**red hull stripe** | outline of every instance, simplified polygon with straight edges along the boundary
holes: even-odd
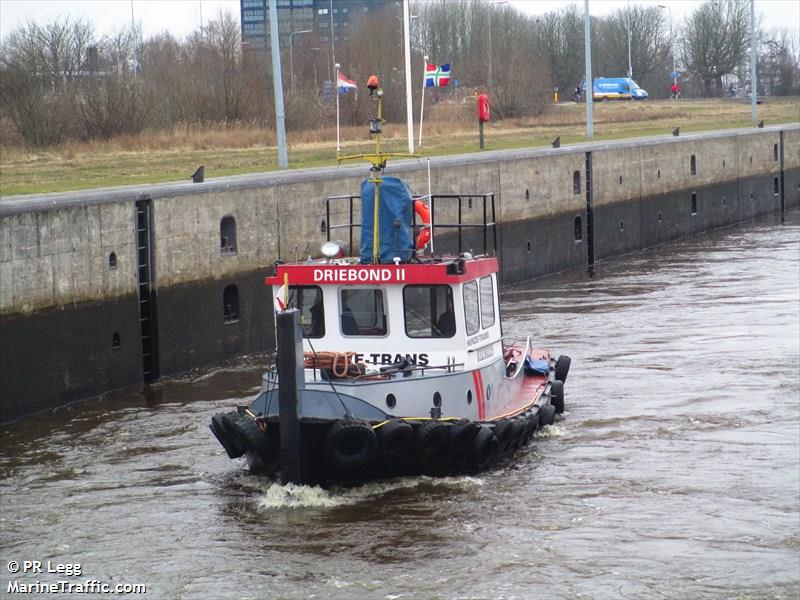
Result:
[[[485,402],[483,388],[482,375],[479,369],[472,372],[475,386],[478,415],[479,420],[485,419]]]
[[[464,274],[448,274],[446,263],[427,264],[371,265],[288,264],[278,265],[275,276],[267,276],[264,281],[266,285],[282,285],[286,273],[290,285],[323,285],[328,284],[351,285],[410,284],[456,283],[467,281],[499,271],[497,259],[492,257],[466,261]]]

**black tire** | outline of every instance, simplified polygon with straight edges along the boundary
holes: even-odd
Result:
[[[235,420],[234,425],[234,429],[243,450],[247,453],[251,453],[265,465],[275,457],[276,451],[275,446],[270,441],[265,433],[261,431],[255,421],[250,417],[246,415],[239,415]]]
[[[468,456],[472,448],[474,438],[479,428],[477,423],[465,419],[457,422],[451,427],[449,454],[454,461],[460,460]]]
[[[563,383],[565,382],[569,371],[571,362],[571,357],[564,355],[562,355],[557,358],[555,369],[555,379],[560,381]]]
[[[486,427],[481,427],[474,437],[470,460],[471,467],[476,471],[482,471],[490,467],[496,459],[499,449],[499,443],[496,436],[490,428]]]
[[[564,401],[564,385],[562,381],[557,380],[551,382],[550,393],[550,402],[555,409],[556,414],[563,414],[565,406]]]
[[[504,419],[494,424],[493,432],[497,439],[500,452],[506,452],[509,448],[510,445],[513,440],[514,427],[511,419]]]
[[[511,420],[512,422],[512,429],[511,440],[508,447],[511,452],[516,451],[523,443],[523,438],[526,427],[526,422],[524,418],[519,415]]]
[[[430,465],[436,467],[440,467],[442,463],[447,461],[450,439],[450,425],[432,420],[423,423],[416,429],[415,444],[415,448],[417,456],[423,466]]]
[[[244,454],[245,450],[234,427],[235,421],[238,417],[238,413],[234,411],[229,413],[220,413],[213,416],[209,427],[214,435],[231,459],[238,458]]]
[[[410,454],[414,439],[414,428],[408,423],[399,419],[394,419],[376,429],[378,442],[381,454],[385,458],[391,461],[396,461],[406,457]]]
[[[525,422],[525,430],[523,434],[523,446],[529,443],[535,432],[538,427],[539,421],[538,414],[534,414],[533,412],[526,413]]]
[[[336,421],[330,428],[325,435],[324,447],[326,460],[333,466],[344,471],[352,471],[367,466],[375,457],[377,449],[377,437],[371,426],[365,421],[352,419]]]
[[[539,411],[539,420],[540,426],[553,425],[555,421],[556,410],[554,406],[550,404],[548,404],[541,407]]]

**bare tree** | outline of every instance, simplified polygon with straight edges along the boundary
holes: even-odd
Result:
[[[539,36],[539,44],[549,66],[553,85],[563,92],[571,91],[583,80],[585,71],[584,32],[583,13],[575,4],[571,4],[559,11],[547,13],[539,19],[537,29]]]
[[[18,132],[27,143],[37,146],[60,142],[75,131],[75,121],[73,117],[78,86],[84,70],[88,48],[94,44],[94,31],[86,21],[65,19],[52,21],[42,26],[31,23],[11,33],[3,42],[0,63],[2,74],[0,78],[0,107]]]
[[[138,133],[143,131],[151,104],[146,81],[137,77],[134,71],[136,67],[132,61],[138,37],[136,31],[125,30],[106,38],[99,44],[97,65],[90,65],[83,77],[82,93],[78,105],[86,137],[90,139],[95,138],[109,139],[117,135]]]
[[[687,72],[703,80],[704,96],[708,97],[721,94],[723,89],[722,80],[723,76],[732,73],[743,59],[748,49],[750,22],[749,13],[749,3],[745,0],[708,0],[698,7],[687,19],[683,28],[683,58]]]
[[[787,29],[773,31],[765,36],[760,40],[758,62],[759,87],[764,93],[772,95],[795,95],[800,93],[800,65],[798,61],[797,45],[793,37]]]

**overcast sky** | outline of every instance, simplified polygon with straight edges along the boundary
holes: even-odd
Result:
[[[0,0],[0,37],[29,21],[43,23],[64,15],[76,17],[82,16],[93,23],[98,34],[110,33],[130,26],[132,9],[134,21],[141,24],[145,37],[167,29],[179,38],[200,27],[201,20],[206,21],[214,17],[221,11],[229,11],[238,18],[240,9],[240,0]],[[755,0],[756,11],[767,29],[788,28],[797,36],[800,29],[800,0]],[[583,2],[574,0],[513,0],[509,3],[529,14],[540,14],[570,3],[583,7]],[[700,3],[695,0],[628,0],[631,4],[668,6],[676,24]],[[606,14],[624,5],[623,0],[590,0],[590,12],[595,15]]]

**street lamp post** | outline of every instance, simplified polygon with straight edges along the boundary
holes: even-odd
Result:
[[[673,40],[673,34],[672,23],[671,10],[668,6],[662,5],[658,5],[659,8],[668,10],[669,16],[669,21],[670,43],[670,50],[672,55],[673,77],[673,84],[677,86],[677,80],[676,59]]]
[[[629,5],[626,14],[626,21],[628,44],[628,69],[627,73],[629,81],[632,77],[632,72],[631,49],[631,40],[630,17],[630,7]],[[629,83],[630,86],[630,80]]]
[[[291,90],[294,94],[294,82],[293,59],[293,36],[301,34],[310,33],[313,31],[309,29],[310,30],[305,30],[290,32],[289,36],[290,56],[290,74]]]
[[[492,46],[492,14],[495,6],[508,4],[508,0],[496,0],[489,3],[488,36],[488,43],[489,47],[488,56],[489,59],[488,64],[488,78],[487,84],[489,88],[492,88],[493,83],[492,72],[493,55]]]

